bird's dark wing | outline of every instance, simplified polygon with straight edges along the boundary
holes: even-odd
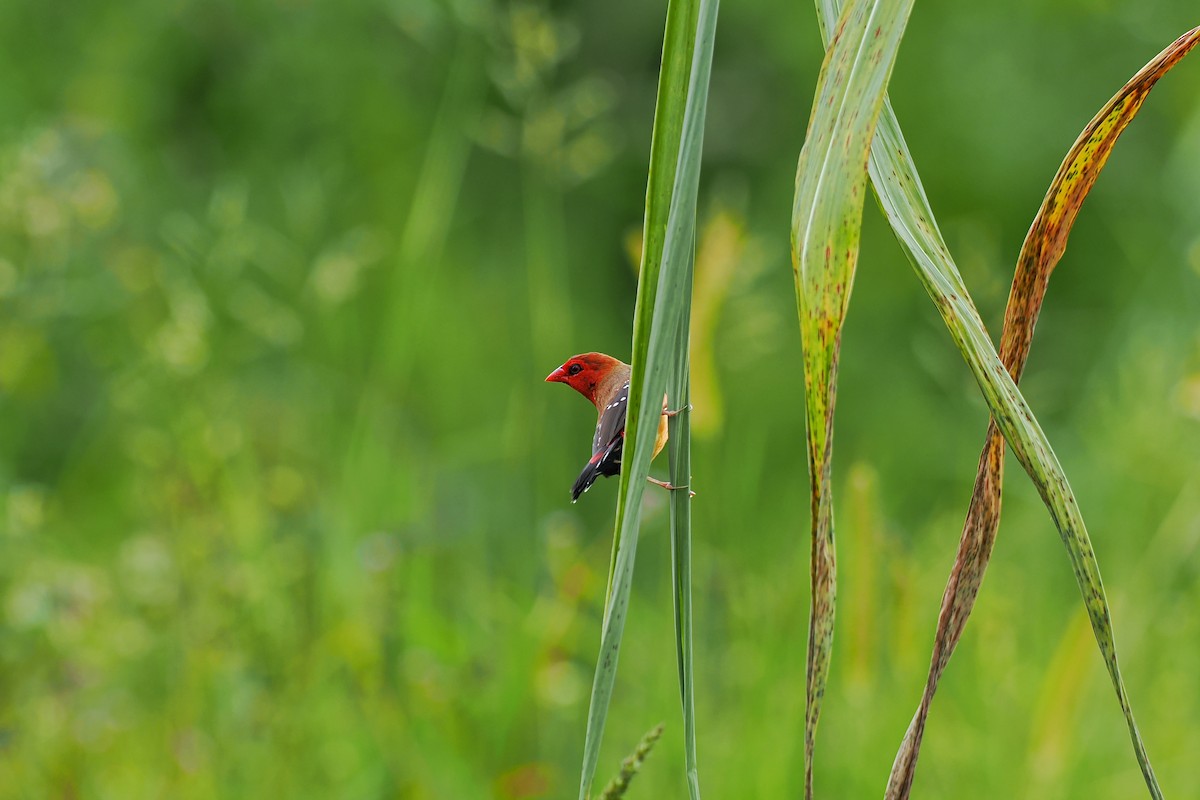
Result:
[[[613,400],[601,411],[593,444],[593,455],[572,488],[572,496],[573,502],[593,484],[599,476],[611,476],[619,474],[622,458],[629,389],[629,383],[626,382]]]
[[[600,413],[593,442],[592,452],[593,456],[608,449],[617,438],[623,436],[626,421],[629,390],[630,383],[626,382],[614,398]]]

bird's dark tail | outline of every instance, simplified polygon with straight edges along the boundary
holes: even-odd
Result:
[[[572,489],[572,502],[576,501],[601,476],[614,476],[620,473],[624,436],[623,430],[620,435],[614,438],[604,450],[595,453],[583,469]]]
[[[582,494],[588,490],[591,486],[601,475],[602,453],[592,459],[583,469],[572,488],[572,503],[576,502]]]

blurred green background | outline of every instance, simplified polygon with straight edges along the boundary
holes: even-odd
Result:
[[[541,379],[570,354],[599,349],[626,358],[664,5],[627,0],[586,4],[403,0],[133,0],[72,4],[5,0],[0,18],[0,796],[19,798],[559,798],[575,792],[608,561],[616,481],[604,481],[573,507],[567,492],[587,453],[595,413],[576,395]],[[696,679],[701,783],[708,798],[796,797],[800,792],[808,536],[799,349],[787,236],[794,173],[821,55],[811,6],[749,0],[723,4],[709,106],[694,339]],[[1165,78],[1122,141],[1083,212],[1049,295],[1023,385],[1075,486],[1106,578],[1126,680],[1165,792],[1189,797],[1200,780],[1200,55]],[[967,371],[873,203],[868,203],[863,254],[844,344],[835,465],[841,599],[832,676],[818,738],[817,789],[825,797],[878,797],[925,677],[936,614],[971,487],[987,414]],[[974,4],[929,0],[916,4],[891,94],[945,234],[990,330],[997,333],[1019,243],[1059,162],[1083,125],[1136,70],[1197,20],[1194,0],[1035,0]],[[933,707],[914,792],[919,797],[1135,798],[1145,791],[1056,531],[1011,458],[1004,522],[977,609]],[[605,778],[654,722],[669,726],[629,797],[684,798],[664,497],[650,491],[629,622],[600,772]]]

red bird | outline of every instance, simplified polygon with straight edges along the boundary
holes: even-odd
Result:
[[[599,416],[592,448],[592,456],[581,472],[572,489],[572,502],[577,501],[580,495],[588,490],[599,476],[613,476],[619,474],[622,458],[631,370],[630,366],[608,355],[593,352],[573,356],[546,378],[546,382],[562,382],[573,388],[596,406]],[[678,412],[667,411],[665,396],[663,414],[660,419],[653,449],[652,459],[663,449],[668,437],[668,418]],[[649,477],[651,482],[668,489],[683,488]]]

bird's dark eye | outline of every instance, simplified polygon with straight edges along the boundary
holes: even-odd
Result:
[[[576,363],[571,365],[568,369],[568,376],[574,376],[578,374],[582,371],[582,364]]]

